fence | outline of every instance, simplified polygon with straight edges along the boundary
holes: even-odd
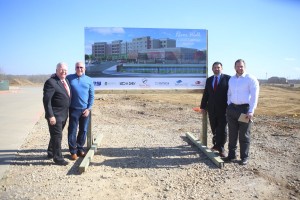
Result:
[[[7,90],[9,90],[9,81],[7,80],[0,80],[0,91]]]

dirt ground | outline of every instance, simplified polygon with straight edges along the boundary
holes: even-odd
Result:
[[[249,164],[241,167],[237,162],[225,164],[223,170],[217,167],[196,147],[190,143],[185,134],[190,132],[198,136],[201,129],[202,116],[191,109],[199,104],[202,94],[180,94],[176,93],[154,94],[96,94],[95,103],[92,113],[92,129],[94,135],[103,134],[103,139],[87,171],[81,174],[77,171],[82,159],[75,161],[70,161],[67,144],[67,129],[64,130],[63,144],[64,156],[70,163],[66,166],[55,166],[51,160],[46,158],[46,150],[49,139],[48,129],[45,119],[41,118],[30,133],[8,171],[1,181],[0,199],[95,199],[110,199],[114,200],[123,199],[137,200],[164,199],[177,200],[195,199],[300,199],[300,158],[299,154],[300,146],[300,90],[296,88],[289,88],[262,86],[251,135],[250,160]],[[211,147],[211,133],[208,127],[208,147]]]

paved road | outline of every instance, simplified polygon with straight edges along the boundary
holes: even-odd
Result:
[[[10,87],[10,91],[0,91],[0,146],[0,180],[4,176],[6,171],[9,167],[11,161],[15,156],[20,147],[23,143],[25,139],[36,123],[44,113],[42,101],[42,94],[43,96],[42,86],[38,87]]]

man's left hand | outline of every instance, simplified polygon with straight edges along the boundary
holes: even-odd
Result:
[[[82,114],[84,118],[85,117],[88,117],[90,112],[90,110],[89,109],[85,109]]]
[[[251,120],[252,122],[253,114],[254,113],[249,112],[248,114],[247,112],[247,117],[245,118],[248,118],[250,122]]]

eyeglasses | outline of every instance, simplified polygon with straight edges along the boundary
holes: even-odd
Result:
[[[76,69],[83,69],[85,67],[83,67],[79,66],[81,67],[77,66],[76,65]]]
[[[67,69],[60,69],[57,71],[62,72],[67,72]]]

